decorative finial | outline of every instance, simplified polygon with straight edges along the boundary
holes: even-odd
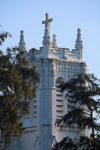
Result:
[[[78,31],[76,42],[75,47],[77,49],[83,48],[83,43],[82,45],[83,41],[81,39],[81,32],[80,34],[81,30],[79,27],[77,31]]]
[[[21,33],[19,45],[20,51],[27,51],[26,45],[24,37],[24,32],[25,31],[21,30]]]
[[[56,34],[53,34],[52,47],[57,48],[57,43],[56,38]]]
[[[78,31],[75,47],[78,52],[79,50],[79,59],[82,59],[83,57],[83,41],[81,39],[81,29],[79,27],[77,31]]]

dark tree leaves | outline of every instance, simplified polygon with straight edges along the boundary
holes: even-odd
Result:
[[[0,53],[0,128],[1,136],[0,143],[1,141],[4,145],[4,149],[6,149],[6,147],[9,143],[10,144],[12,134],[14,134],[17,136],[18,136],[22,127],[22,123],[20,123],[20,119],[24,114],[28,114],[29,112],[29,104],[27,100],[32,100],[36,95],[36,91],[37,87],[36,85],[40,80],[39,75],[36,71],[36,67],[30,68],[29,69],[29,65],[25,58],[23,57],[24,53],[25,52],[20,52],[19,48],[17,47],[13,47],[15,48],[7,48],[6,53],[7,54],[3,54],[2,50]],[[5,33],[0,35],[1,44],[4,40],[8,35],[8,34],[6,31]]]
[[[100,125],[98,122],[98,120],[100,116],[100,80],[95,77],[94,74],[79,74],[75,76],[76,77],[69,80],[69,81],[59,86],[59,88],[60,86],[62,93],[65,89],[67,93],[66,96],[67,96],[67,100],[70,104],[74,104],[74,105],[71,109],[63,118],[56,121],[56,124],[59,125],[63,126],[66,125],[70,127],[76,124],[77,124],[80,129],[81,130],[86,128],[90,129],[91,133],[91,136],[89,137],[80,137],[80,141],[77,142],[79,148],[88,149],[98,150],[98,146],[100,149],[100,134],[96,135],[98,133],[100,133]],[[95,117],[94,115],[95,112]]]

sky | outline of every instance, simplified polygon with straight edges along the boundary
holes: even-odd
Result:
[[[100,0],[0,0],[0,31],[5,31],[9,32],[12,36],[12,38],[8,38],[5,42],[1,48],[4,52],[7,47],[18,45],[20,38],[20,30],[24,30],[25,39],[26,45],[28,50],[32,48],[36,48],[38,49],[42,46],[42,42],[44,34],[44,26],[41,22],[45,20],[45,13],[49,13],[49,18],[53,18],[53,22],[50,23],[50,31],[51,41],[52,39],[53,34],[56,34],[57,43],[58,47],[60,47],[69,48],[70,50],[75,48],[75,43],[77,35],[77,29],[80,28],[81,30],[81,36],[83,43],[84,47],[83,52],[83,60],[86,62],[89,74],[90,73],[94,73],[100,80]]]

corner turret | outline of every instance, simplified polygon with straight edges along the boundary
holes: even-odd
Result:
[[[19,45],[20,51],[27,51],[26,45],[24,37],[24,32],[25,31],[21,30],[21,33]]]
[[[83,41],[81,39],[81,33],[80,35],[81,29],[79,27],[78,29],[77,32],[78,30],[77,38],[75,42],[76,42],[75,47],[76,49],[79,53],[79,59],[83,59]]]

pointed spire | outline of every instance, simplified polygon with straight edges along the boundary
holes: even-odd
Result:
[[[75,47],[76,48],[76,52],[77,50],[79,54],[79,59],[81,59],[82,61],[83,57],[83,41],[81,39],[81,32],[80,34],[81,30],[79,27],[77,31],[78,31]]]
[[[21,33],[19,45],[20,51],[27,51],[26,45],[24,37],[24,32],[25,31],[21,30]]]
[[[81,47],[82,50],[83,47],[83,43],[82,45],[83,41],[81,39],[81,33],[80,35],[81,29],[79,27],[77,31],[78,31],[76,42],[75,47],[78,51]]]
[[[57,48],[57,45],[56,36],[57,35],[53,34],[52,47]]]

